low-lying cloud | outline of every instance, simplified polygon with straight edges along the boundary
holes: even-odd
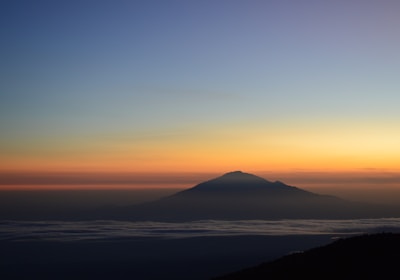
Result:
[[[0,221],[0,240],[17,241],[40,240],[67,241],[86,241],[146,238],[180,238],[222,236],[261,235],[269,236],[284,235],[347,235],[383,232],[400,232],[400,218],[385,218],[383,219],[329,220],[284,220],[272,221],[256,220],[224,221],[210,220],[181,223],[147,222],[136,222],[114,221],[109,220],[101,221],[70,222],[58,221],[37,221],[33,222],[15,221]]]

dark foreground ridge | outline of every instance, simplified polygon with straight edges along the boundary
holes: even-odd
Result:
[[[0,279],[9,280],[24,280],[28,279],[41,280],[124,280],[128,279],[141,280],[159,280],[163,279],[184,280],[204,280],[233,271],[258,264],[263,261],[272,260],[294,250],[303,250],[329,243],[330,236],[324,235],[293,235],[291,236],[223,236],[184,238],[146,238],[110,239],[102,241],[83,241],[43,240],[37,239],[18,242],[0,240]]]
[[[218,220],[276,219],[332,219],[355,218],[369,218],[389,216],[393,213],[388,214],[369,205],[350,202],[331,196],[315,194],[284,183],[279,181],[272,182],[257,176],[239,171],[227,173],[217,178],[199,184],[191,188],[153,202],[122,208],[110,209],[98,217],[104,219],[137,220],[170,221],[187,221],[213,219]]]
[[[344,239],[340,239],[327,246],[312,249],[303,253],[292,254],[271,262],[265,263],[258,266],[217,278],[214,280],[243,280],[270,279],[351,279],[389,279],[398,276],[398,261],[400,257],[400,234],[382,233],[383,234],[366,235]]]

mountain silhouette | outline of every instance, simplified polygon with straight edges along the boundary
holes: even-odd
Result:
[[[357,236],[345,239],[340,239],[326,246],[312,249],[301,253],[291,254],[274,261],[262,264],[256,267],[250,268],[234,273],[217,278],[214,280],[247,280],[270,279],[360,279],[390,279],[394,277],[398,274],[398,260],[400,257],[400,234],[388,233],[381,233],[381,234]]]
[[[214,196],[235,195],[258,195],[262,194],[267,195],[311,195],[311,193],[297,188],[286,185],[280,181],[272,182],[257,176],[239,171],[235,171],[224,174],[224,175],[206,182],[198,184],[194,187],[176,194],[175,196],[187,196],[210,195]]]
[[[239,171],[234,171],[208,181],[199,184],[191,188],[156,201],[125,207],[116,207],[103,212],[100,218],[104,219],[170,221],[186,221],[212,219],[230,220],[267,219],[306,219],[315,218],[320,219],[374,217],[383,213],[374,212],[372,208],[365,205],[350,202],[331,196],[315,194],[296,187],[287,185],[279,181],[272,182],[257,176]]]

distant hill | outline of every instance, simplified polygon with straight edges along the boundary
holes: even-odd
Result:
[[[267,196],[280,196],[284,195],[297,196],[309,196],[315,194],[290,186],[278,181],[272,182],[257,176],[239,171],[233,171],[225,174],[219,177],[199,184],[194,187],[176,194],[172,197],[185,197],[210,196],[222,198],[226,198],[226,196],[240,195],[249,196],[256,196],[260,195]]]
[[[101,218],[137,220],[176,221],[183,221],[213,219],[229,220],[252,219],[330,219],[378,217],[384,214],[368,205],[350,202],[331,196],[315,194],[283,183],[279,181],[271,182],[260,177],[239,171],[227,173],[217,178],[199,184],[194,187],[156,201],[128,207],[120,207],[103,211]]]
[[[344,239],[340,239],[329,245],[309,250],[303,253],[292,254],[271,262],[265,263],[258,266],[217,278],[214,280],[247,280],[270,279],[361,279],[394,279],[398,277],[398,261],[400,258],[400,234],[383,233],[374,235],[366,235]]]

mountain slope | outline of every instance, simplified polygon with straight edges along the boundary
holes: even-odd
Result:
[[[216,280],[233,280],[280,279],[372,279],[389,279],[395,277],[398,273],[398,260],[400,257],[400,234],[393,234],[387,233],[385,234],[367,235],[338,240],[329,245],[323,247],[312,249],[303,253],[299,253],[286,256],[280,259],[238,272],[215,279]]]
[[[108,211],[102,218],[137,220],[176,221],[184,221],[210,219],[232,220],[249,219],[294,219],[301,218],[305,219],[314,218],[354,218],[366,216],[364,207],[330,196],[320,195],[287,185],[281,182],[271,182],[251,174],[235,171],[197,185],[189,189],[153,202]]]
[[[293,187],[284,184],[278,181],[274,182],[269,181],[257,176],[239,171],[233,171],[225,174],[219,177],[203,183],[198,184],[194,187],[176,194],[175,196],[200,195],[224,196],[227,195],[256,195],[260,194],[271,195],[311,195],[312,193]]]

